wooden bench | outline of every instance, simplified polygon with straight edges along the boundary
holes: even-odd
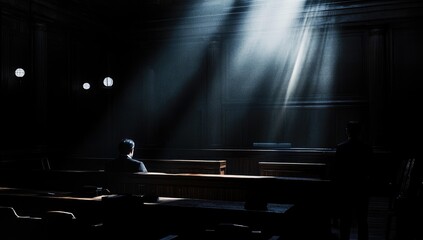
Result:
[[[152,158],[148,159],[138,159],[143,162],[149,172],[179,173],[194,173],[217,174],[226,174],[226,160],[220,159],[172,159],[155,159]],[[105,166],[105,163],[112,160],[112,158],[67,158],[63,159],[56,159],[52,160],[52,169],[59,170],[104,170]]]
[[[86,188],[86,186],[96,186],[102,188],[116,187],[124,193],[137,194],[150,194],[163,197],[191,198],[234,201],[248,201],[253,198],[264,202],[283,203],[302,201],[310,199],[314,201],[319,197],[325,197],[330,194],[331,184],[330,180],[284,177],[237,175],[199,174],[173,174],[148,172],[150,173],[106,173],[102,171],[87,171],[51,170],[49,171],[9,171],[0,173],[0,186],[66,191],[72,191],[82,194],[90,194],[86,191],[94,191],[96,188]]]
[[[315,163],[293,162],[259,162],[259,168],[261,176],[273,176],[292,177],[309,178],[324,179],[328,179],[328,171],[326,163]]]
[[[260,215],[267,214],[273,204],[290,204],[294,207],[282,215],[292,220],[286,221],[277,216],[271,220],[267,216],[262,219],[268,219],[271,223],[265,223],[266,228],[279,229],[289,223],[291,227],[286,227],[285,230],[289,230],[294,226],[301,225],[300,229],[304,229],[304,224],[295,221],[298,219],[306,219],[310,223],[306,226],[315,226],[322,223],[329,223],[329,211],[331,204],[332,185],[329,180],[283,177],[240,175],[196,174],[173,174],[148,172],[150,173],[118,173],[110,174],[103,171],[21,171],[0,173],[0,186],[14,185],[19,183],[20,187],[43,188],[47,190],[70,191],[70,195],[77,199],[82,199],[70,207],[94,210],[94,207],[89,207],[93,201],[89,202],[81,200],[91,196],[96,196],[97,192],[86,192],[84,186],[109,187],[109,184],[117,184],[123,186],[126,193],[148,196],[159,196],[159,198],[181,198],[210,200],[211,205],[216,200],[238,202],[245,210],[245,217],[236,217],[236,219],[255,219],[260,221],[260,217],[252,217],[252,213]],[[199,214],[192,218],[196,219],[200,216],[209,219],[219,211],[215,209],[207,210],[208,206],[203,213],[198,209],[194,209],[190,212]],[[169,208],[163,205],[163,213],[159,216],[179,216],[187,213],[183,211],[169,213],[169,209],[177,210],[183,208],[176,206]],[[17,202],[23,201],[18,197],[0,196],[0,201]],[[51,206],[53,202],[44,204],[46,199],[50,199],[42,196],[40,206]],[[223,218],[218,216],[216,220],[229,219],[228,215],[232,213],[225,213]],[[60,204],[66,204],[67,200],[74,201],[65,197],[60,199]],[[157,215],[159,209],[153,208],[153,215]],[[178,225],[176,229],[181,229],[187,226]],[[175,222],[171,221],[169,226],[175,226]]]

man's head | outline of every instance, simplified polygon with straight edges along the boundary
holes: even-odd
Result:
[[[360,122],[356,121],[350,121],[347,123],[346,132],[349,138],[356,138],[358,137],[361,130],[361,126]]]
[[[124,138],[126,139],[122,139],[119,144],[119,153],[122,155],[130,155],[132,157],[134,152],[135,144],[133,140],[132,139]]]

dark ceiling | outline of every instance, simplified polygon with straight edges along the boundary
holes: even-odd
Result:
[[[195,14],[195,7],[199,5],[219,9],[231,0],[0,0],[0,9],[12,9],[12,12],[19,12],[24,15],[30,12],[31,16],[41,17],[53,22],[64,22],[70,25],[83,28],[111,31],[116,32],[131,31],[153,27],[160,28],[164,26],[168,27],[176,20],[185,15],[188,10],[191,14]],[[307,0],[307,4],[314,4],[319,3],[341,5],[343,6],[366,2],[366,3],[373,2],[376,0]],[[244,11],[253,4],[256,5],[264,2],[267,0],[233,0],[231,7],[231,12]],[[204,14],[202,11],[196,14]]]
[[[90,23],[104,27],[110,30],[118,31],[123,29],[127,29],[145,27],[145,25],[154,22],[178,18],[191,6],[195,3],[203,2],[203,4],[218,4],[222,0],[134,0],[26,0],[33,1],[32,5],[44,5],[57,10],[61,15],[62,13],[83,23]]]

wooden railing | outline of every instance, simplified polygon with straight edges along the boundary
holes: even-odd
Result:
[[[326,163],[316,163],[294,162],[259,162],[259,168],[261,176],[271,176],[294,177],[307,178],[328,179],[329,177],[329,170]]]

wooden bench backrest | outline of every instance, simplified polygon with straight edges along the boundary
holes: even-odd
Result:
[[[226,174],[226,160],[220,159],[211,159],[207,160],[199,159],[168,159],[158,158],[156,159],[137,159],[144,163],[148,171],[153,172],[178,173],[194,173],[217,174]],[[57,170],[104,170],[106,162],[111,161],[113,158],[66,158],[64,159],[57,159],[53,160],[52,169]]]

